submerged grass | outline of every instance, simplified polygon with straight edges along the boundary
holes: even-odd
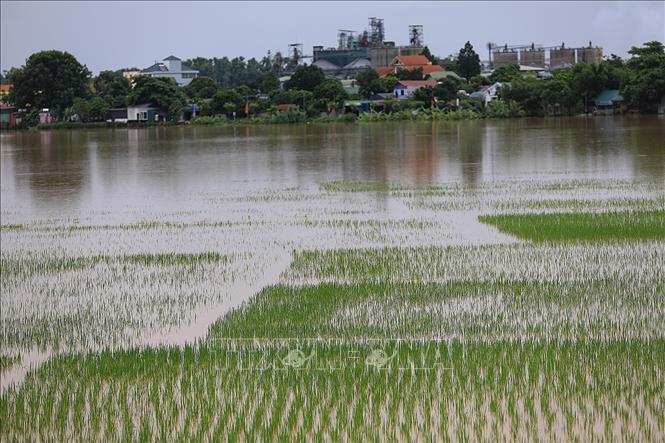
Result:
[[[494,225],[503,232],[517,236],[521,238],[537,242],[583,241],[592,242],[622,240],[665,240],[665,209],[653,211],[636,211],[593,213],[561,213],[482,215],[478,218],[482,222]]]
[[[320,189],[324,191],[333,192],[386,192],[401,189],[401,186],[397,184],[390,184],[383,181],[352,181],[341,180],[337,181],[331,181],[320,183]]]
[[[115,256],[72,257],[56,255],[16,254],[2,254],[1,265],[0,289],[3,295],[0,299],[2,314],[0,318],[0,346],[29,349],[35,346],[86,350],[130,344],[163,327],[176,327],[189,321],[197,307],[223,299],[234,275],[233,267],[239,257],[210,252],[188,254],[176,253],[134,254]]]
[[[480,183],[472,185],[445,184],[417,187],[370,181],[322,182],[318,194],[291,189],[234,198],[223,195],[213,204],[251,212],[252,221],[148,221],[119,225],[78,225],[3,225],[2,236],[14,244],[2,253],[2,348],[71,345],[74,350],[126,348],[132,345],[131,337],[189,323],[195,307],[221,300],[235,277],[264,270],[262,260],[242,260],[213,251],[237,251],[197,240],[229,239],[253,252],[269,245],[294,249],[292,265],[275,286],[268,287],[214,325],[198,346],[59,355],[29,375],[21,387],[0,393],[0,441],[386,441],[476,441],[663,440],[665,436],[662,395],[665,384],[665,250],[662,246],[662,211],[646,211],[663,187],[643,188],[632,182],[599,181]],[[387,198],[433,210],[438,203],[449,209],[474,209],[467,217],[476,224],[477,210],[606,209],[623,203],[641,211],[600,214],[537,214],[517,226],[537,225],[540,232],[585,236],[585,242],[563,241],[472,246],[384,247],[388,244],[414,245],[412,237],[399,243],[404,230],[422,233],[427,246],[442,239],[449,225],[439,214],[413,213],[395,220],[366,204],[362,192],[385,192]],[[366,247],[358,238],[376,240],[377,248],[298,252],[307,244],[276,234],[289,229],[299,237],[335,233],[355,240],[347,247]],[[155,243],[168,251],[211,251],[202,253],[146,253]],[[68,248],[69,242],[89,240],[88,248]],[[253,237],[267,233],[270,242],[252,243]],[[275,219],[259,217],[262,210],[279,214]],[[116,230],[108,244],[104,230]],[[515,198],[531,194],[529,203]],[[485,215],[483,222],[500,225]],[[239,225],[259,228],[238,231]],[[2,356],[3,367],[12,363]]]
[[[14,356],[0,355],[0,372],[4,372],[4,371],[20,361],[20,355],[18,356]]]
[[[363,343],[359,344],[313,341],[281,346],[248,341],[193,348],[133,351],[55,358],[29,377],[21,389],[0,395],[0,440],[7,441],[50,440],[65,441],[145,441],[272,441],[499,440],[622,440],[657,441],[662,438],[665,424],[661,411],[662,375],[665,370],[665,341],[644,342],[563,343],[555,347],[547,344],[506,342],[474,344],[406,342]]]
[[[494,342],[502,340],[542,340],[548,342],[558,342],[570,340],[618,340],[660,338],[665,327],[665,282],[639,287],[632,282],[614,281],[598,281],[589,283],[575,284],[513,282],[509,283],[461,282],[442,284],[422,284],[396,283],[339,285],[327,284],[299,287],[277,286],[265,289],[249,304],[231,313],[211,328],[210,340],[244,337],[267,338],[305,338],[360,339],[364,338],[393,339],[457,340],[463,342]]]

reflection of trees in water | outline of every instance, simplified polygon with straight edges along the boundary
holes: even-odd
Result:
[[[549,172],[574,172],[590,177],[634,175],[662,180],[665,175],[665,154],[662,141],[665,137],[665,124],[657,116],[632,117],[531,119],[450,122],[363,124],[291,125],[218,128],[168,127],[83,131],[17,132],[10,145],[15,145],[8,160],[14,162],[16,187],[28,189],[36,204],[51,207],[68,206],[90,189],[103,191],[93,198],[102,199],[115,193],[155,193],[186,192],[192,186],[207,190],[231,181],[260,187],[309,186],[328,180],[400,182],[414,186],[456,179],[469,183],[510,174],[530,177]]]
[[[470,121],[456,125],[458,130],[457,136],[460,164],[462,179],[463,183],[476,183],[480,180],[482,172],[482,158],[484,145],[488,142],[484,128],[478,122]]]
[[[79,197],[88,173],[86,161],[87,157],[86,145],[88,137],[85,131],[41,131],[37,133],[23,133],[17,138],[16,163],[17,181],[27,181],[32,198],[38,204],[49,206],[58,206],[74,200]]]
[[[634,159],[633,166],[635,175],[644,176],[653,180],[660,180],[665,190],[665,146],[665,118],[656,116],[640,117],[643,123],[641,126],[630,131],[626,138],[626,146],[631,150]],[[629,119],[633,117],[624,117],[624,119]]]

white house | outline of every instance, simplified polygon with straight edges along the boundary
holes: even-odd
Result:
[[[437,81],[432,79],[428,80],[402,80],[394,87],[393,92],[393,97],[398,100],[402,100],[407,99],[417,90],[423,87],[433,87],[437,85]]]
[[[182,64],[182,60],[174,56],[169,56],[161,62],[156,63],[149,67],[141,71],[141,75],[146,75],[154,77],[160,77],[171,78],[180,86],[187,86],[192,80],[198,76],[199,71]]]
[[[158,107],[151,103],[143,103],[141,104],[131,105],[127,107],[127,112],[126,121],[133,122],[138,122],[151,123],[165,121],[167,117],[166,113],[164,112]]]
[[[473,93],[470,96],[471,99],[482,100],[484,103],[484,105],[488,105],[491,101],[498,97],[498,93],[501,88],[506,86],[510,86],[510,83],[506,82],[497,82],[493,84],[488,86],[483,86],[480,90]]]

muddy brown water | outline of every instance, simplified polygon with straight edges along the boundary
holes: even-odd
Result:
[[[136,129],[113,129],[4,132],[0,135],[2,162],[1,176],[3,225],[22,216],[76,215],[81,210],[116,212],[134,208],[144,209],[146,204],[178,210],[180,201],[196,196],[198,192],[234,191],[241,195],[258,189],[296,187],[307,189],[329,180],[345,180],[397,182],[409,185],[425,185],[450,182],[475,183],[509,179],[533,179],[554,180],[574,178],[614,179],[665,179],[665,118],[643,116],[639,117],[617,117],[530,119],[448,122],[257,126],[249,127],[171,127]]]

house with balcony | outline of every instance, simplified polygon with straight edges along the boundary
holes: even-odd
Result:
[[[140,75],[147,75],[153,77],[158,77],[171,78],[180,86],[187,86],[192,80],[198,76],[199,72],[183,64],[180,58],[171,55],[163,60],[162,62],[158,62],[149,67],[142,70]]]

